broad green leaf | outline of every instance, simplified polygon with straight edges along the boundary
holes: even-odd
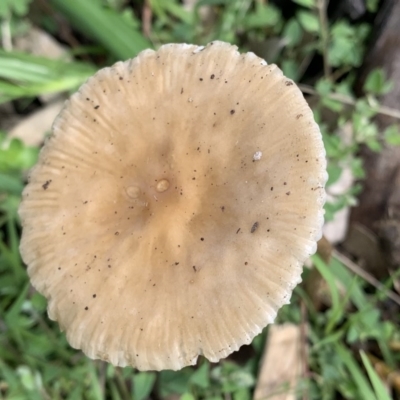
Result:
[[[292,0],[293,2],[298,4],[304,7],[308,8],[312,9],[311,8],[315,7],[315,4],[316,0]]]
[[[351,169],[353,174],[356,179],[364,179],[366,175],[366,173],[363,164],[363,159],[360,157],[356,157],[352,159],[350,163]]]
[[[310,12],[306,11],[299,11],[297,14],[297,18],[299,22],[302,26],[305,31],[312,33],[318,33],[320,28],[319,23],[318,17],[314,14]]]
[[[6,18],[10,18],[11,14],[13,13],[18,16],[21,17],[26,15],[28,11],[29,7],[29,3],[30,4],[32,0],[1,0],[0,3],[0,17]]]
[[[286,23],[283,31],[283,35],[287,40],[287,46],[292,47],[298,45],[302,39],[303,33],[303,32],[299,23],[296,19],[292,18]]]
[[[233,400],[251,400],[252,398],[250,390],[246,388],[241,388],[233,393]]]
[[[225,5],[231,2],[233,0],[200,0],[196,2],[196,7],[199,7],[207,5]]]
[[[382,150],[382,145],[378,140],[374,139],[368,139],[370,140],[366,140],[365,143],[372,151],[379,152]]]
[[[326,184],[328,187],[336,182],[340,177],[342,173],[343,169],[343,168],[337,165],[329,163],[327,168],[328,176],[328,180]]]
[[[333,83],[326,79],[322,78],[318,80],[315,87],[316,90],[320,95],[325,96],[331,93],[333,89]]]
[[[193,368],[188,367],[178,371],[168,371],[170,370],[163,371],[159,374],[160,396],[165,397],[171,394],[183,394],[188,391],[189,387],[190,379],[193,372]]]
[[[196,400],[196,398],[191,393],[187,392],[188,393],[184,393],[180,398],[180,400]]]
[[[392,125],[385,129],[384,134],[384,138],[387,144],[394,146],[400,146],[400,130],[398,126],[396,125]]]
[[[339,20],[338,22],[334,23],[330,30],[330,43],[328,51],[328,55],[329,63],[334,67],[341,67],[345,66],[358,67],[362,64],[365,48],[365,38],[368,34],[370,29],[368,24],[352,25],[346,20]]]
[[[379,4],[379,0],[366,0],[367,10],[372,13],[375,13],[378,9]]]
[[[249,13],[243,21],[244,26],[248,29],[271,27],[278,25],[281,21],[281,13],[279,9],[271,5],[262,5],[264,6],[257,7],[255,12]]]
[[[196,370],[195,370],[190,379],[190,382],[195,385],[199,387],[204,389],[208,388],[210,384],[209,377],[210,370],[210,366],[208,362],[204,361],[202,365]]]
[[[334,100],[330,98],[322,98],[322,104],[328,109],[334,112],[339,113],[344,109],[343,103],[339,102],[341,101]]]
[[[14,174],[8,174],[0,172],[0,192],[7,192],[13,194],[20,195],[22,191],[23,187],[23,185],[19,176],[14,176]]]
[[[364,84],[364,91],[377,95],[381,95],[385,94],[389,92],[393,89],[393,82],[387,81],[386,78],[385,73],[383,69],[375,69],[371,72],[370,72]]]
[[[282,72],[283,70],[284,75],[291,79],[295,80],[293,81],[298,81],[300,77],[299,74],[299,67],[298,63],[294,60],[283,60],[281,64]]]
[[[133,377],[133,398],[136,400],[144,400],[148,398],[153,388],[156,378],[156,374],[152,372],[138,372]]]

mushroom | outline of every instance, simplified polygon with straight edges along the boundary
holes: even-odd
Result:
[[[240,54],[235,46],[217,40],[204,47],[184,44],[163,45],[158,51],[145,50],[135,58],[101,70],[86,82],[66,103],[53,125],[52,134],[41,151],[38,163],[31,172],[19,211],[23,227],[21,253],[33,286],[48,299],[48,316],[58,322],[72,347],[82,350],[89,358],[105,360],[117,366],[131,365],[141,370],[179,369],[195,363],[200,354],[214,363],[251,341],[268,324],[274,321],[278,309],[289,302],[292,290],[300,282],[303,263],[316,249],[323,222],[324,186],[327,179],[325,153],[319,129],[298,87],[274,65],[269,65],[252,53]]]

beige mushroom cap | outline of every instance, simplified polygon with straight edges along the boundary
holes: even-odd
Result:
[[[303,262],[315,252],[323,222],[324,186],[327,179],[325,153],[319,129],[307,104],[297,86],[274,65],[269,65],[252,53],[239,54],[236,47],[222,42],[213,42],[205,47],[180,44],[163,45],[158,51],[147,50],[130,60],[99,71],[72,96],[54,123],[53,133],[42,150],[37,166],[32,170],[20,209],[23,228],[21,251],[34,287],[49,299],[49,317],[58,321],[71,345],[93,358],[105,360],[119,366],[130,365],[142,370],[178,369],[195,363],[200,354],[215,362],[246,344],[275,318],[278,309],[289,301],[293,288],[300,282]]]

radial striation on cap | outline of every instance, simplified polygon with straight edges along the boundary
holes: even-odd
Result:
[[[164,45],[158,51],[146,50],[133,59],[101,70],[84,84],[68,101],[53,125],[52,134],[41,151],[38,164],[31,172],[19,211],[23,226],[21,249],[33,286],[47,298],[49,318],[57,321],[73,347],[80,349],[91,358],[105,360],[119,366],[130,365],[142,370],[178,369],[195,363],[200,354],[215,362],[248,343],[268,324],[274,321],[278,309],[289,302],[293,288],[300,282],[303,263],[316,249],[323,222],[324,186],[327,179],[325,153],[319,129],[307,104],[297,86],[274,65],[269,65],[252,53],[240,54],[236,47],[222,42],[213,42],[204,47],[181,44]]]

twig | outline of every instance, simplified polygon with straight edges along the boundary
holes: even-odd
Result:
[[[5,51],[12,51],[13,46],[12,45],[10,21],[8,17],[2,21],[1,22],[1,29],[2,45]]]
[[[370,274],[361,268],[347,257],[336,250],[333,250],[333,256],[338,260],[351,271],[366,281],[377,289],[383,292],[389,298],[394,302],[400,306],[400,296],[395,293],[389,289]]]
[[[131,397],[128,390],[126,386],[125,380],[123,378],[121,372],[121,370],[118,366],[115,370],[115,374],[116,382],[118,388],[122,399],[124,400],[128,400],[132,398]]]
[[[99,376],[100,388],[102,394],[102,398],[105,399],[106,397],[105,388],[107,376],[106,378],[107,368],[107,366],[105,362],[101,361],[100,360],[97,364],[97,365],[99,372],[98,371]]]
[[[373,109],[379,114],[385,115],[400,120],[400,110],[395,109],[383,106],[376,107],[378,108],[370,107]],[[354,106],[356,105],[356,100],[348,96],[337,93],[332,93],[326,96],[331,100],[335,100],[347,105]],[[313,87],[307,85],[299,84],[298,86],[303,93],[317,96],[321,97],[321,94],[316,91]]]
[[[142,31],[145,37],[149,38],[151,34],[152,20],[152,11],[151,6],[149,0],[145,0],[142,11],[142,19],[143,23],[142,27]]]
[[[309,376],[308,360],[306,342],[307,344],[307,332],[306,334],[307,326],[307,308],[305,302],[302,300],[300,304],[301,315],[300,334],[300,344],[301,348],[300,349],[301,353],[302,365],[302,373],[303,377],[307,379]],[[309,399],[309,391],[307,385],[303,390],[302,397],[303,400]]]
[[[343,76],[350,71],[351,71],[352,67],[348,66],[343,66],[345,67],[339,68],[331,73],[331,80],[332,82],[336,82]]]
[[[391,350],[399,352],[400,350],[400,341],[396,340],[392,340],[394,341],[389,342],[389,347]]]
[[[323,59],[324,72],[325,78],[329,78],[331,74],[331,69],[329,63],[329,56],[328,52],[329,42],[329,30],[327,16],[327,0],[318,0],[317,5],[319,20],[320,28],[321,40]]]

